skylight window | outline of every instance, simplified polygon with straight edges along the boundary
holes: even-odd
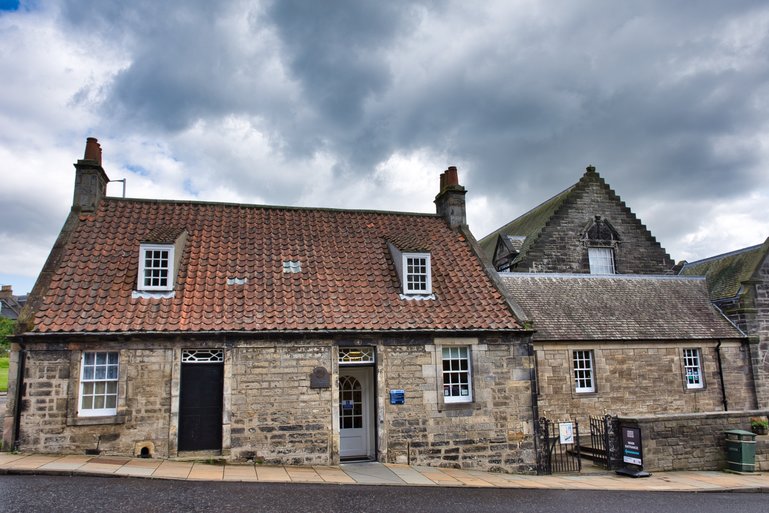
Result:
[[[283,273],[299,273],[302,271],[301,266],[301,262],[298,260],[289,260],[283,262]]]

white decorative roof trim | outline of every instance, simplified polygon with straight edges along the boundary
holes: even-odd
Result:
[[[156,292],[146,291],[132,291],[132,299],[160,299],[171,298],[175,297],[175,291],[171,290],[171,291]]]
[[[424,295],[426,294],[403,294],[399,294],[400,299],[407,300],[435,300],[436,298],[434,294]]]

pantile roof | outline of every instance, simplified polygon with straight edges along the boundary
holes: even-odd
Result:
[[[520,330],[502,293],[495,287],[462,231],[453,230],[438,215],[344,210],[274,207],[212,203],[104,198],[93,213],[81,213],[46,284],[42,285],[33,321],[36,333],[233,331],[237,332],[346,330],[363,331],[436,330]],[[136,294],[140,242],[155,238],[171,239],[182,231],[187,233],[172,297],[164,298]],[[434,299],[417,301],[400,299],[401,288],[386,242],[393,241],[431,252]],[[301,272],[283,273],[283,261],[300,261]]]
[[[640,275],[537,274],[533,273],[500,273],[501,280],[512,299],[519,304],[533,321],[534,339],[544,341],[683,340],[692,339],[736,338],[744,336],[709,302],[705,279]]]
[[[706,276],[711,299],[715,300],[735,297],[741,293],[742,283],[751,279],[755,274],[769,253],[769,237],[764,243],[728,253],[685,264],[679,274],[686,276]]]

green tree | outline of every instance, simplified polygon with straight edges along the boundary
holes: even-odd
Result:
[[[10,345],[10,342],[7,337],[13,334],[15,322],[13,320],[1,317],[0,318],[0,349],[3,353],[7,353]]]

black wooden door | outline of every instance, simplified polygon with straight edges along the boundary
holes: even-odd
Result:
[[[183,451],[208,450],[220,450],[222,435],[223,368],[223,363],[183,363],[181,369],[178,450]]]

